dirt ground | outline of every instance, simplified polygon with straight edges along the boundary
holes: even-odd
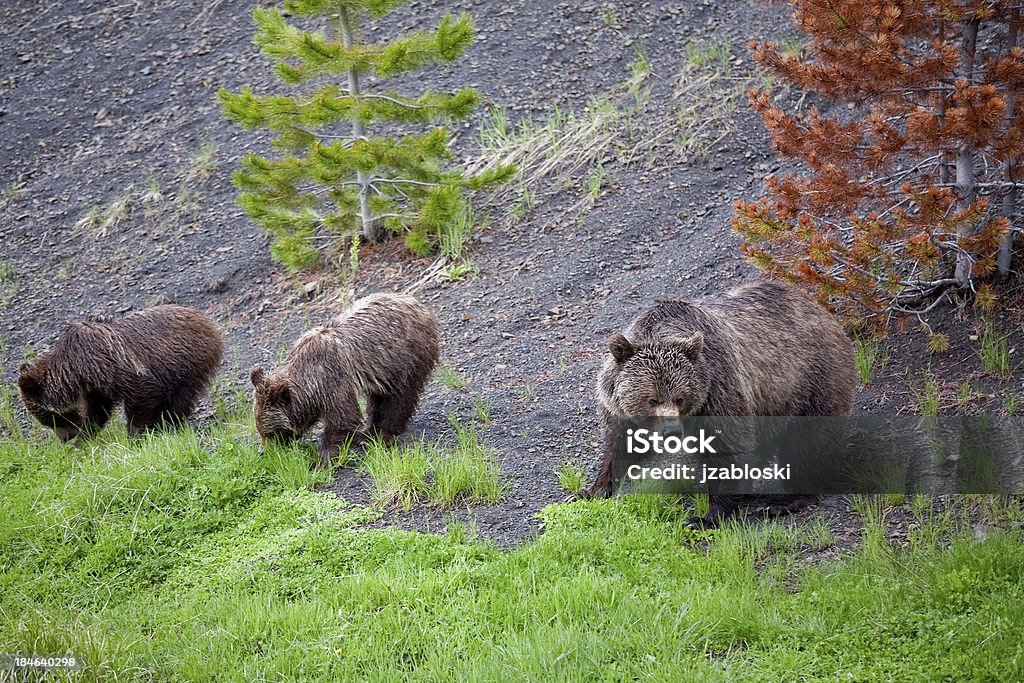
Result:
[[[575,2],[460,0],[444,4],[447,11],[473,13],[478,40],[460,62],[399,81],[398,88],[477,86],[487,103],[472,119],[456,127],[456,153],[476,155],[479,125],[492,107],[505,106],[513,122],[550,113],[555,105],[585,111],[591,97],[618,91],[641,49],[650,65],[644,123],[627,142],[643,154],[611,153],[601,164],[610,181],[589,196],[583,175],[535,186],[536,205],[517,213],[506,204],[489,207],[490,226],[477,234],[469,254],[478,273],[461,282],[417,284],[434,259],[412,259],[395,243],[364,248],[355,280],[342,278],[330,267],[292,277],[269,259],[267,236],[238,209],[230,176],[245,151],[265,151],[265,137],[235,127],[221,115],[215,92],[250,84],[263,93],[276,87],[268,63],[251,43],[250,1],[220,0],[216,2],[135,0],[126,2],[21,2],[4,7],[0,59],[0,242],[3,246],[0,292],[3,381],[12,381],[25,353],[50,343],[65,323],[91,312],[122,313],[168,300],[205,310],[225,329],[229,351],[224,376],[242,388],[252,363],[273,364],[299,332],[332,316],[351,295],[413,288],[441,319],[445,361],[467,381],[462,389],[433,383],[412,425],[412,436],[440,437],[451,412],[469,419],[476,399],[491,404],[491,418],[480,437],[498,452],[509,492],[499,505],[447,512],[426,509],[385,515],[384,524],[440,530],[450,517],[472,521],[480,534],[508,546],[537,532],[536,511],[565,497],[553,470],[566,462],[596,472],[598,431],[593,386],[608,338],[654,298],[699,297],[756,276],[740,258],[730,224],[733,200],[759,196],[764,175],[778,167],[757,117],[740,100],[723,137],[700,154],[684,153],[670,127],[680,107],[679,80],[689,42],[726,44],[736,73],[750,73],[748,39],[791,36],[786,7],[755,2]],[[971,405],[998,406],[1000,392],[1020,390],[1019,379],[995,384],[979,372],[974,325],[947,308],[929,321],[952,337],[952,350],[930,358],[915,328],[887,340],[887,362],[856,400],[858,412],[912,411],[914,378],[929,364],[949,398],[966,376],[973,379]],[[366,28],[372,38],[435,25],[443,10],[421,0]],[[367,499],[364,474],[341,472],[334,488],[353,500]],[[835,514],[838,526],[849,526],[849,508],[833,500],[811,514]],[[1012,307],[1002,322],[1016,344],[1021,337],[1020,307]]]

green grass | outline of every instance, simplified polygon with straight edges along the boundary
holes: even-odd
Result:
[[[472,209],[469,205],[465,205],[457,212],[455,216],[441,227],[438,234],[438,249],[441,255],[452,261],[457,261],[464,258],[466,254],[468,241],[471,235],[475,220]]]
[[[425,444],[418,442],[410,446],[390,447],[377,441],[367,446],[361,459],[361,468],[371,476],[371,493],[375,503],[385,507],[399,506],[407,511],[425,498],[428,488],[427,478],[430,467],[430,455]]]
[[[460,389],[465,387],[468,383],[466,379],[459,373],[457,369],[449,365],[440,365],[434,372],[434,379],[443,386],[449,389]]]
[[[988,373],[1000,377],[1010,377],[1014,371],[1011,361],[1011,353],[1008,346],[1008,337],[997,332],[991,324],[987,324],[982,332],[980,340],[981,346],[980,352],[983,368]]]
[[[572,494],[577,494],[583,489],[585,482],[585,474],[582,467],[569,463],[565,463],[554,470],[560,487]]]
[[[478,503],[493,504],[500,499],[503,489],[499,479],[500,464],[494,451],[480,443],[474,425],[461,423],[452,415],[453,445],[441,441],[434,443],[417,442],[387,446],[379,442],[372,443],[365,450],[361,460],[361,468],[370,475],[372,496],[376,504],[386,507],[401,506],[405,511],[423,502],[448,507],[461,503]]]
[[[0,307],[7,307],[12,303],[20,288],[18,279],[14,265],[8,261],[0,259]]]
[[[479,423],[485,425],[489,424],[491,420],[492,405],[489,400],[485,398],[481,393],[474,397],[473,406],[473,415],[475,420]]]
[[[927,417],[935,417],[939,414],[941,407],[938,383],[934,376],[929,370],[922,373],[921,383],[920,386],[911,386],[911,390],[914,396],[920,415]]]
[[[1020,636],[1024,629],[1024,538],[1021,531],[990,530],[980,541],[970,532],[940,541],[917,533],[905,549],[877,539],[849,557],[808,566],[794,553],[833,542],[827,525],[780,523],[729,526],[704,537],[681,524],[690,511],[662,495],[550,505],[541,512],[543,534],[506,552],[476,538],[469,528],[455,524],[443,536],[364,527],[379,514],[316,489],[328,476],[309,467],[309,448],[279,449],[262,458],[255,451],[251,421],[239,413],[228,424],[129,439],[117,423],[79,450],[65,448],[40,430],[0,439],[0,652],[74,653],[85,658],[84,671],[52,680],[116,681],[565,680],[1020,680],[1024,675]],[[876,527],[884,510],[864,504]]]
[[[474,423],[462,424],[453,416],[449,417],[457,442],[449,449],[437,449],[433,458],[433,473],[428,499],[435,504],[449,506],[460,502],[494,504],[502,497],[503,487],[499,479],[500,463],[494,451],[479,442]]]
[[[867,385],[871,383],[876,364],[879,349],[879,345],[877,341],[868,339],[858,339],[855,346],[855,363],[857,370],[858,376],[862,384]]]

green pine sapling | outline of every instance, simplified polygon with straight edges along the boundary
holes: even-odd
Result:
[[[422,255],[436,249],[439,234],[468,209],[464,193],[508,180],[516,170],[506,165],[473,176],[445,164],[451,159],[447,129],[437,124],[469,117],[479,103],[479,94],[469,87],[450,93],[428,91],[416,97],[370,87],[365,76],[376,76],[375,83],[435,63],[454,62],[474,40],[470,15],[445,15],[436,30],[406,33],[387,43],[360,43],[360,26],[367,18],[383,16],[409,0],[285,0],[286,13],[306,23],[326,22],[329,30],[308,32],[288,22],[279,8],[256,8],[252,13],[258,28],[253,40],[275,64],[278,77],[286,86],[300,87],[297,94],[258,96],[248,85],[236,94],[223,89],[218,93],[226,116],[246,127],[268,129],[275,134],[271,145],[281,153],[276,159],[248,153],[234,179],[242,208],[273,236],[272,255],[292,270],[309,266],[319,258],[318,240],[335,235],[359,235],[367,241],[381,241],[390,233],[402,234],[410,251]],[[376,123],[389,129],[434,126],[425,132],[407,132],[400,137],[370,135]]]

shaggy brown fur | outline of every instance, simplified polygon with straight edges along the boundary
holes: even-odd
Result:
[[[607,497],[613,492],[610,426],[615,417],[754,416],[780,416],[845,415],[850,413],[855,379],[854,348],[833,315],[794,287],[775,282],[763,281],[751,283],[704,302],[660,301],[645,311],[626,330],[610,339],[610,352],[598,378],[599,412],[606,431],[605,456],[597,480],[586,496]],[[737,499],[712,495],[712,509],[703,521],[709,526],[736,509]]]
[[[319,446],[320,460],[327,464],[337,455],[339,445],[361,441],[365,435],[360,429],[364,421],[358,403],[359,396],[365,400],[370,431],[387,440],[392,440],[404,431],[439,357],[437,322],[432,312],[412,297],[392,294],[373,294],[357,301],[346,311],[328,324],[305,333],[294,345],[283,367],[267,377],[259,366],[252,369],[250,376],[254,389],[254,413],[256,426],[263,442],[293,440],[322,420],[325,428]]]
[[[211,320],[197,310],[175,305],[164,305],[144,310],[119,319],[91,317],[82,322],[71,323],[62,332],[52,350],[20,368],[19,387],[23,401],[31,414],[65,441],[97,431],[106,424],[116,404],[123,402],[128,429],[133,433],[186,420],[214,374],[223,357],[223,343],[219,332]]]

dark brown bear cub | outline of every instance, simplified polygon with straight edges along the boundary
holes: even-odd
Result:
[[[197,310],[175,305],[162,305],[119,318],[95,317],[67,325],[53,348],[30,364],[23,364],[20,369],[19,386],[22,398],[30,414],[66,441],[100,430],[107,422],[116,404],[123,402],[128,430],[133,433],[187,420],[223,358],[223,343],[219,332],[211,320]]]
[[[364,437],[362,415],[357,400],[365,399],[369,431],[386,440],[392,440],[404,431],[439,357],[438,331],[435,316],[410,295],[374,294],[356,301],[349,309],[323,327],[314,328],[297,339],[282,367],[267,377],[259,366],[252,369],[250,376],[254,389],[254,411],[255,423],[263,443],[272,440],[287,442],[299,437],[322,419],[324,428],[319,447],[320,461],[328,465],[345,442],[356,443]]]
[[[697,303],[660,300],[636,318],[624,334],[615,334],[610,341],[610,351],[598,379],[599,413],[605,429],[606,440],[603,463],[594,486],[583,493],[584,497],[608,497],[613,491],[613,448],[610,429],[615,418],[710,416],[846,416],[850,411],[855,380],[854,347],[834,317],[800,290],[782,283],[762,281],[744,285],[716,298]],[[711,527],[738,507],[737,497],[712,496],[710,513],[700,521]],[[781,507],[786,501],[774,501]]]

